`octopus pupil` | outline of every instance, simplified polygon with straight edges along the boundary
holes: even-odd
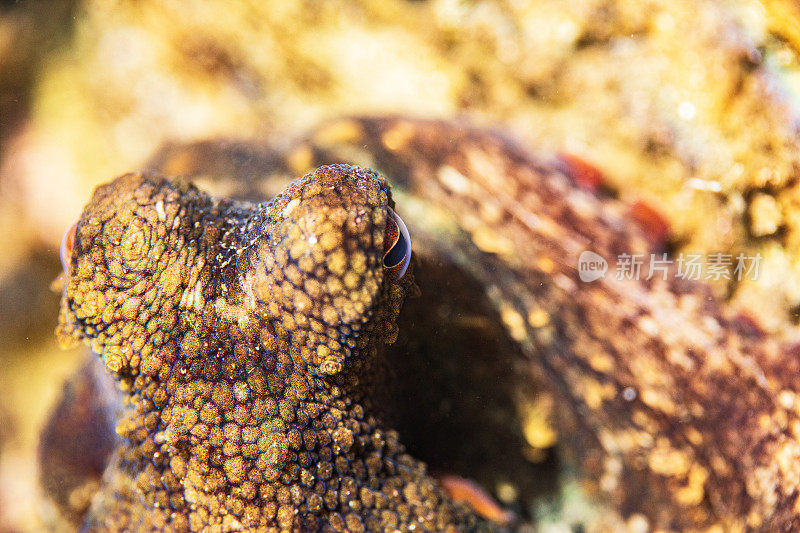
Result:
[[[62,241],[60,249],[60,257],[63,269],[67,273],[71,264],[72,252],[76,235],[77,227],[77,221],[70,228],[66,230],[62,238]]]
[[[402,278],[408,267],[410,260],[412,249],[410,237],[404,222],[391,208],[388,208],[388,217],[385,230],[384,241],[384,248],[383,265],[389,278],[396,281]]]
[[[400,264],[403,261],[408,250],[408,246],[402,234],[398,234],[397,240],[384,256],[383,263],[385,268],[393,268]]]

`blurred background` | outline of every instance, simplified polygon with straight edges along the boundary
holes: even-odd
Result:
[[[65,380],[85,354],[58,350],[53,336],[59,296],[49,287],[60,271],[58,248],[63,232],[79,214],[94,186],[124,172],[139,169],[165,144],[217,139],[268,140],[279,147],[328,119],[349,114],[398,114],[436,118],[462,117],[516,136],[540,159],[600,171],[605,189],[667,223],[667,243],[672,252],[762,254],[759,278],[715,283],[716,295],[755,317],[776,336],[795,330],[800,312],[800,152],[798,141],[800,4],[791,0],[571,0],[418,0],[195,2],[174,1],[0,0],[0,232],[4,237],[0,262],[0,531],[33,531],[54,526],[54,509],[37,485],[36,440]]]

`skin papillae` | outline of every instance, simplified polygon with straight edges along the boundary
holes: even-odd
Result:
[[[671,530],[794,530],[800,527],[798,504],[800,445],[800,353],[761,331],[753,322],[715,301],[705,285],[658,273],[649,279],[616,280],[613,260],[621,254],[659,254],[621,202],[582,189],[556,167],[539,161],[504,136],[462,124],[396,118],[356,119],[329,123],[283,152],[256,144],[207,144],[167,149],[157,162],[162,167],[200,175],[210,166],[216,175],[236,178],[241,196],[254,196],[263,180],[324,164],[343,161],[373,167],[388,177],[418,252],[465,273],[482,285],[500,320],[525,357],[529,371],[543,380],[557,399],[559,450],[578,465],[582,484],[625,516],[645,516],[650,527]],[[129,411],[119,427],[128,440],[108,473],[90,518],[97,527],[172,519],[173,525],[209,518],[238,522],[247,514],[222,513],[222,509],[249,509],[250,487],[265,487],[266,502],[257,515],[277,520],[299,509],[299,518],[339,524],[354,513],[367,527],[384,526],[401,515],[385,496],[390,522],[363,503],[338,506],[333,499],[354,493],[351,482],[338,479],[336,428],[327,425],[306,457],[293,430],[301,420],[316,420],[301,409],[281,423],[281,408],[238,420],[236,406],[265,391],[261,398],[288,398],[292,408],[302,400],[284,386],[277,395],[252,386],[238,374],[228,380],[225,363],[247,355],[262,341],[249,341],[238,317],[246,294],[261,294],[233,281],[252,264],[256,223],[243,204],[210,199],[179,182],[168,189],[171,202],[118,185],[137,178],[127,177],[96,196],[83,220],[95,220],[92,231],[79,226],[62,315],[62,337],[87,336],[130,396]],[[349,356],[339,374],[302,373],[307,383],[320,384],[332,401],[361,406],[365,417],[378,412],[380,358]],[[135,246],[125,244],[123,229],[135,226],[132,215],[99,215],[130,199],[155,233],[147,242],[159,259],[168,250],[186,250],[187,259],[164,259],[147,269],[147,282],[120,269]],[[319,513],[307,513],[310,492],[295,506],[292,488],[302,486],[304,468],[317,478],[319,467],[301,465],[326,453],[339,488],[328,508],[324,494]],[[287,364],[278,382],[285,384],[298,361],[317,369],[288,347],[295,329],[276,330],[275,317],[255,306],[262,322]],[[357,433],[348,407],[336,407],[358,448],[356,466],[345,477],[360,483],[369,476],[370,429]],[[589,249],[611,262],[606,277],[589,283],[579,280],[578,256]],[[125,329],[132,349],[103,351],[115,334],[77,317],[77,310]],[[421,474],[413,484],[427,501],[442,502],[452,524],[464,519]],[[391,312],[372,311],[372,339],[391,338]],[[286,463],[287,484],[268,483],[273,460],[294,457]],[[245,452],[249,443],[267,443],[262,472]],[[141,282],[140,294],[126,308],[128,289],[118,289],[111,272],[129,288]],[[381,457],[391,457],[394,442],[384,430]],[[103,220],[117,225],[105,242],[98,237]],[[179,284],[168,265],[203,265],[186,269]],[[236,252],[246,260],[237,271],[225,260]],[[269,424],[256,440],[244,428]],[[178,208],[197,215],[204,222],[196,227]],[[170,232],[158,217],[180,220]],[[395,474],[386,482],[407,486]],[[103,290],[92,272],[100,267]],[[222,331],[217,340],[204,333]]]
[[[425,465],[405,453],[396,433],[381,424],[382,346],[397,337],[396,319],[404,296],[413,284],[409,273],[397,280],[383,272],[383,241],[392,202],[386,181],[373,171],[346,166],[325,166],[292,183],[270,203],[256,204],[213,198],[183,180],[168,180],[152,174],[127,174],[97,189],[77,223],[63,295],[58,337],[65,346],[83,339],[97,353],[124,393],[124,408],[115,430],[122,438],[87,516],[88,530],[250,530],[281,531],[479,530],[489,526],[461,504],[453,503],[427,474]]]
[[[398,118],[356,119],[332,123],[297,145],[293,154],[310,153],[313,165],[334,159],[368,163],[390,178],[417,248],[437,255],[467,271],[484,286],[510,336],[518,342],[529,359],[531,370],[542,376],[558,399],[560,449],[579,464],[584,484],[607,500],[625,517],[638,512],[652,528],[788,531],[800,528],[800,395],[799,354],[763,332],[752,320],[717,303],[706,285],[676,277],[674,269],[648,278],[646,265],[637,279],[616,279],[615,260],[622,254],[648,254],[657,252],[641,227],[627,218],[628,208],[620,202],[581,189],[564,173],[535,159],[504,136],[459,124]],[[606,277],[592,282],[581,282],[577,268],[580,253],[591,249],[611,263]]]

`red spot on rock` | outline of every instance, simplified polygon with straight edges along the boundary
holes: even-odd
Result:
[[[604,173],[594,165],[575,155],[563,152],[558,154],[559,166],[561,171],[569,177],[578,186],[591,192],[597,192],[603,184],[605,180]]]
[[[515,519],[515,515],[510,511],[505,510],[498,504],[494,500],[483,488],[473,481],[458,476],[450,475],[445,475],[437,478],[444,489],[454,501],[464,502],[468,505],[477,513],[489,520],[502,524],[509,524]]]
[[[642,201],[638,200],[631,205],[629,213],[630,217],[641,225],[642,229],[649,241],[653,244],[655,248],[662,249],[670,230],[668,221],[657,211]]]

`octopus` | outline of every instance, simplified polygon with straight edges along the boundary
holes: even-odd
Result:
[[[386,386],[404,362],[388,346],[404,333],[397,323],[405,296],[419,310],[450,291],[491,316],[502,348],[492,363],[509,364],[493,387],[536,381],[554,397],[559,454],[576,469],[585,492],[640,528],[663,530],[793,530],[800,527],[800,372],[800,351],[767,334],[753,319],[715,300],[708,286],[676,275],[672,266],[654,276],[582,276],[581,258],[587,251],[619,268],[613,258],[665,254],[652,226],[631,220],[631,207],[588,186],[572,167],[541,160],[502,134],[461,123],[386,117],[334,121],[280,150],[256,143],[224,143],[166,147],[151,166],[168,174],[234,176],[236,198],[258,198],[288,176],[315,169],[287,185],[268,203],[215,197],[200,191],[185,178],[167,179],[154,172],[125,175],[97,189],[78,222],[65,234],[63,295],[57,336],[65,346],[85,341],[117,382],[116,441],[85,518],[87,530],[322,530],[326,531],[501,530],[514,527],[457,500],[401,442],[403,436],[389,426],[392,404],[409,403]],[[457,281],[459,289],[425,282],[428,270]]]

